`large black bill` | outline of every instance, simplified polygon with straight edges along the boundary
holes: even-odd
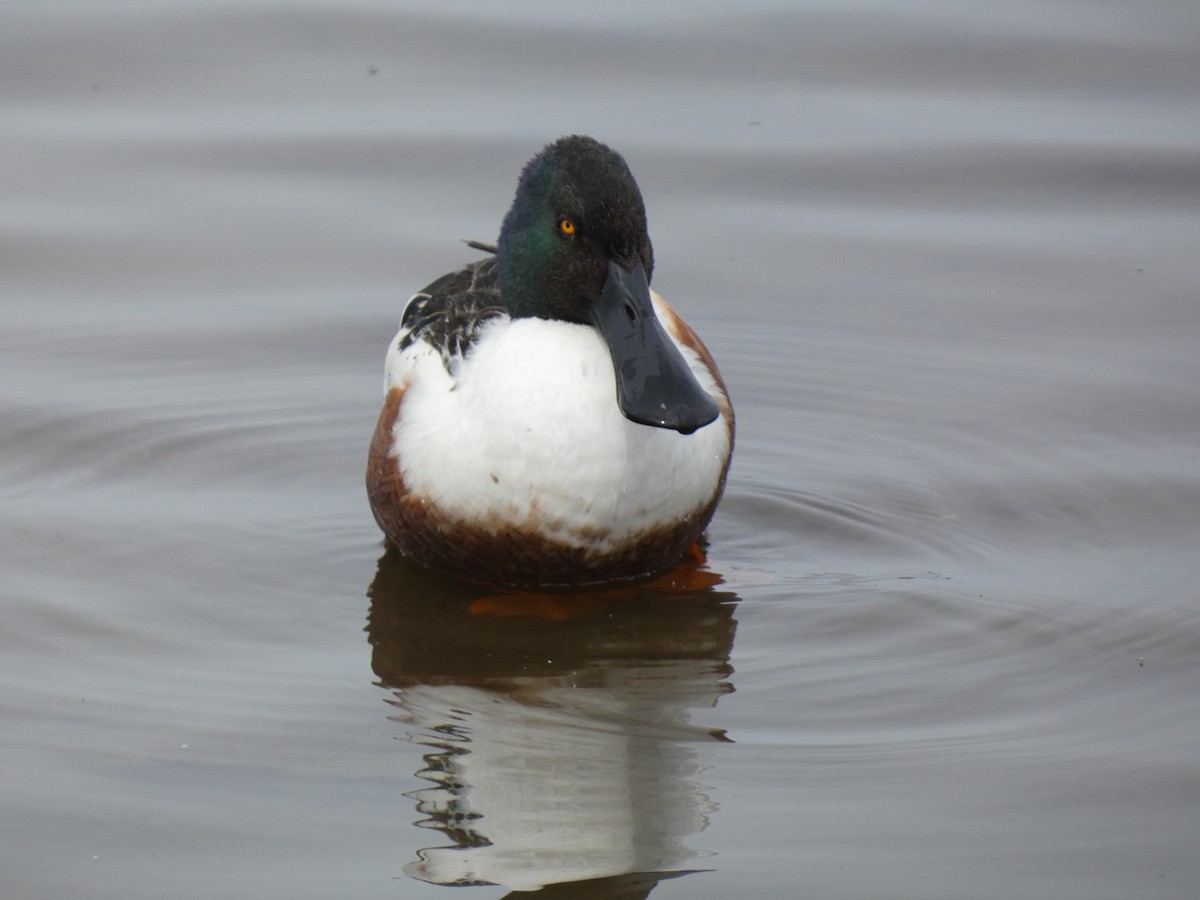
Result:
[[[609,347],[616,375],[617,401],[624,415],[634,422],[689,434],[715,420],[720,413],[716,402],[699,384],[679,351],[666,333],[655,315],[647,279],[640,263],[631,273],[610,260],[606,280],[599,298],[592,308],[592,319]]]

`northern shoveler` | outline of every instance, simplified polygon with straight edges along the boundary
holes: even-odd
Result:
[[[649,287],[654,259],[640,190],[621,155],[592,138],[571,135],[547,146],[524,167],[496,246],[471,244],[493,254],[434,281],[410,300],[386,358],[383,407],[371,443],[366,483],[373,513],[385,535],[422,563],[480,580],[517,585],[577,584],[637,576],[668,568],[697,539],[710,520],[723,489],[734,440],[734,413],[714,359],[694,331]]]

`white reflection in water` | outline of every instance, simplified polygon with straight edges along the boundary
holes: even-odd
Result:
[[[370,631],[375,671],[393,690],[394,719],[410,728],[407,739],[431,748],[418,775],[434,785],[412,793],[423,827],[443,832],[452,843],[426,849],[403,870],[412,877],[442,885],[494,883],[525,892],[556,884],[592,882],[596,887],[630,873],[659,876],[641,879],[633,896],[645,896],[661,877],[688,872],[701,852],[688,845],[716,808],[700,778],[711,759],[701,745],[726,740],[722,732],[692,722],[693,711],[710,708],[732,687],[725,681],[735,625],[729,595],[706,590],[669,594],[642,590],[635,596],[567,595],[519,615],[492,599],[470,601],[445,580],[420,574],[402,560],[385,556],[375,583]],[[630,896],[628,879],[620,883],[621,896]],[[403,570],[404,578],[390,579],[392,570]]]
[[[415,793],[419,811],[430,817],[420,824],[445,831],[457,844],[424,851],[420,862],[405,867],[406,874],[439,884],[493,882],[521,890],[624,873],[675,870],[697,855],[683,841],[704,828],[712,805],[699,784],[696,754],[678,740],[687,722],[670,721],[662,735],[628,726],[642,713],[660,712],[665,720],[680,720],[697,683],[707,676],[710,706],[719,692],[712,676],[693,663],[669,671],[685,686],[679,694],[648,668],[621,671],[621,686],[577,689],[550,679],[522,686],[523,699],[465,686],[424,687],[398,693],[400,703],[453,710],[461,722],[446,729],[452,740],[428,742],[442,750],[427,757],[428,767],[420,773],[438,786]],[[707,737],[707,731],[690,726],[693,739]]]

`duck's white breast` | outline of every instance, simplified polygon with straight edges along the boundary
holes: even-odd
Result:
[[[488,527],[533,526],[561,542],[579,546],[601,545],[696,513],[712,501],[730,450],[731,432],[725,416],[690,435],[632,423],[617,408],[614,371],[608,349],[594,328],[559,321],[499,317],[483,325],[469,356],[446,369],[440,355],[422,341],[389,354],[385,387],[405,387],[401,411],[394,428],[392,449],[408,489],[454,518]],[[689,347],[679,347],[702,386],[715,396],[723,396],[713,376]]]

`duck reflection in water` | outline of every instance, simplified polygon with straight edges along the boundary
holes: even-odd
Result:
[[[415,878],[442,885],[499,884],[518,892],[539,891],[544,897],[645,898],[661,879],[688,873],[700,854],[686,840],[704,828],[714,807],[697,778],[712,756],[701,756],[701,744],[728,740],[723,731],[691,723],[692,710],[711,708],[730,687],[735,595],[715,589],[721,579],[707,569],[700,554],[656,581],[606,590],[577,590],[565,593],[500,594],[422,569],[388,547],[369,592],[372,601],[368,628],[373,668],[410,740],[431,748],[418,775],[433,785],[411,794],[423,819],[415,824],[442,832],[453,843],[423,850],[404,872]]]

